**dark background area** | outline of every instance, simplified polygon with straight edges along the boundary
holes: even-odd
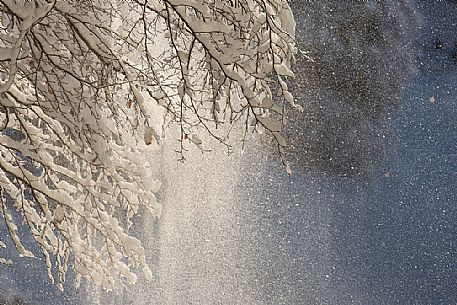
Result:
[[[457,173],[457,64],[455,57],[457,46],[457,6],[452,1],[317,1],[313,2],[291,1],[297,20],[298,44],[314,61],[299,56],[296,72],[299,81],[296,85],[295,95],[299,103],[305,105],[304,115],[294,114],[289,123],[289,135],[293,148],[289,156],[295,173],[291,178],[280,172],[272,173],[270,166],[262,175],[263,204],[256,206],[266,220],[264,236],[267,243],[262,278],[264,304],[457,304],[457,209],[456,205]],[[255,177],[247,183],[259,184]],[[277,165],[274,156],[268,160]],[[257,205],[253,199],[248,205]]]

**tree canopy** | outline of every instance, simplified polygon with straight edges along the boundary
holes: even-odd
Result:
[[[151,278],[141,241],[128,234],[134,215],[145,212],[160,215],[160,206],[155,197],[161,183],[154,179],[144,153],[145,145],[160,145],[169,124],[176,124],[181,130],[179,154],[184,158],[186,144],[202,147],[202,134],[208,134],[228,146],[228,135],[234,122],[243,122],[246,131],[265,128],[273,137],[281,154],[286,143],[281,134],[285,104],[300,110],[288,88],[286,79],[293,76],[291,69],[294,52],[295,21],[286,0],[109,0],[1,0],[0,5],[0,209],[8,234],[2,234],[1,239],[9,236],[21,257],[43,256],[50,279],[62,288],[69,266],[76,272],[77,282],[83,277],[110,290],[126,282],[135,283],[138,271]],[[21,240],[21,227],[30,232],[42,253],[33,253]],[[9,258],[3,258],[0,251],[0,263],[13,263]],[[6,243],[0,240],[0,249],[6,247]]]

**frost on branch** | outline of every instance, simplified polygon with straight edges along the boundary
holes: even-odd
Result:
[[[244,121],[246,133],[253,126],[271,131],[281,152],[286,143],[281,135],[284,107],[282,100],[299,110],[288,90],[284,78],[294,76],[290,68],[295,48],[294,43],[295,25],[291,11],[286,1],[279,0],[259,1],[250,0],[238,1],[214,1],[206,0],[196,1],[175,0],[159,2],[147,7],[164,18],[166,23],[165,36],[170,47],[165,54],[172,64],[167,68],[174,70],[170,74],[178,77],[174,84],[178,95],[177,100],[166,100],[165,104],[172,118],[180,124],[183,135],[194,132],[197,128],[204,129],[224,144],[229,136],[222,131],[216,132],[216,128],[223,123],[230,125],[237,121]],[[270,86],[275,82],[277,93],[274,97]]]
[[[36,256],[31,249],[41,249],[51,281],[56,277],[61,288],[69,267],[73,267],[78,279],[84,277],[110,290],[125,282],[135,282],[138,270],[151,277],[140,242],[127,232],[139,212],[161,213],[154,195],[160,184],[152,178],[143,153],[146,147],[158,147],[168,124],[179,124],[182,134],[180,141],[182,155],[186,140],[200,148],[204,144],[200,133],[205,132],[226,144],[231,125],[238,121],[244,122],[247,131],[252,128],[263,128],[271,132],[281,152],[286,143],[281,134],[284,102],[298,109],[284,79],[293,75],[290,69],[294,50],[294,21],[287,2],[280,0],[215,0],[85,1],[5,0],[0,2],[0,213],[16,250],[23,256]],[[24,227],[30,231],[38,247],[29,247],[21,242],[21,231]],[[277,92],[274,97],[270,85],[274,83]],[[8,259],[0,258],[0,263],[10,263]]]

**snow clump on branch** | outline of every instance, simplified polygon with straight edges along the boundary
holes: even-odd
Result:
[[[135,281],[139,270],[149,279],[151,275],[140,241],[128,233],[136,214],[146,212],[160,216],[160,205],[154,196],[161,184],[152,177],[152,170],[144,156],[145,148],[158,147],[166,129],[170,124],[177,124],[181,129],[180,152],[184,158],[187,143],[201,147],[203,139],[196,134],[206,132],[228,146],[228,132],[237,121],[246,125],[246,132],[261,127],[270,131],[281,152],[286,144],[281,134],[284,109],[286,103],[299,110],[287,88],[286,79],[293,76],[290,67],[293,62],[295,26],[290,8],[285,0],[129,0],[123,1],[77,0],[5,0],[0,2],[0,214],[14,246],[21,256],[43,256],[50,280],[56,279],[61,290],[70,265],[76,273],[77,283],[83,277],[109,290]],[[24,228],[30,232],[37,246],[26,246],[20,241]],[[271,87],[272,82],[277,84],[274,99]],[[10,259],[0,258],[0,263],[12,263]],[[9,244],[2,240],[0,246],[4,248]]]

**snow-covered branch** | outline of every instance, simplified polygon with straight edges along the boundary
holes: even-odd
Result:
[[[283,0],[180,0],[78,1],[74,0],[44,1],[0,0],[1,23],[0,28],[0,207],[6,228],[18,252],[24,256],[38,255],[21,243],[21,225],[16,222],[19,216],[32,235],[45,260],[50,280],[57,276],[61,288],[69,265],[76,271],[78,279],[83,276],[110,290],[123,282],[119,278],[135,283],[137,271],[142,270],[147,277],[151,276],[141,243],[127,232],[137,213],[149,212],[159,216],[161,207],[154,198],[161,184],[152,178],[144,156],[145,145],[158,146],[168,124],[177,123],[181,129],[181,155],[187,145],[202,146],[200,133],[208,133],[226,145],[230,126],[243,119],[247,131],[262,128],[271,132],[281,152],[286,143],[281,134],[285,103],[298,109],[284,79],[294,76],[290,69],[293,60],[295,24],[288,3]],[[0,263],[11,261],[0,258]]]

